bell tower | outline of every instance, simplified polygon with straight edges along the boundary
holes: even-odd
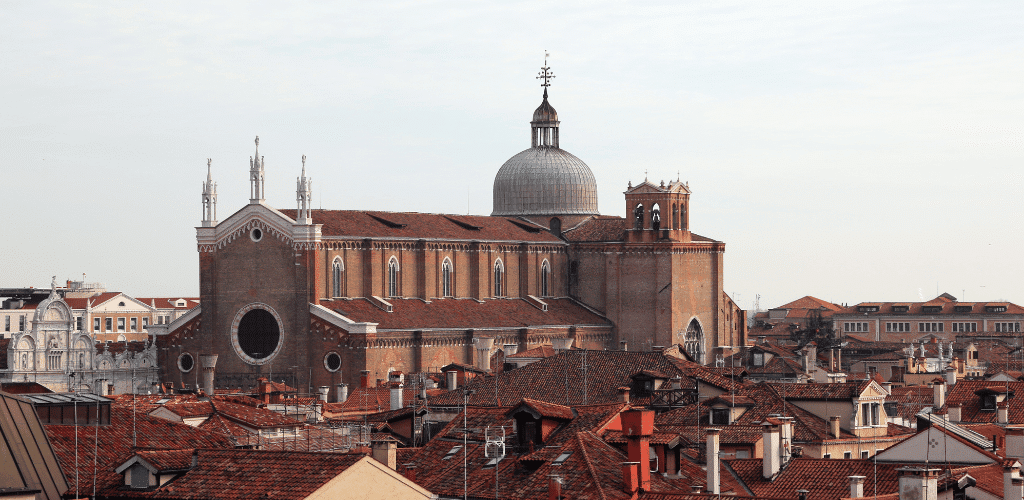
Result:
[[[630,222],[625,239],[629,242],[650,242],[664,240],[684,242],[691,241],[689,218],[689,197],[691,193],[687,184],[680,181],[670,181],[667,185],[663,180],[658,186],[646,179],[635,187],[630,183],[625,193],[626,207],[626,217]]]

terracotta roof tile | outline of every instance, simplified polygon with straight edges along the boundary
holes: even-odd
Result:
[[[503,217],[394,212],[325,210],[313,209],[312,214],[313,224],[322,224],[322,233],[325,238],[398,238],[421,239],[507,241],[564,244],[562,240],[536,225],[510,218]],[[279,211],[294,220],[296,209]]]
[[[320,304],[354,321],[378,323],[377,331],[419,329],[516,328],[544,325],[595,325],[611,327],[610,321],[592,312],[571,299],[545,298],[544,302],[548,304],[548,311],[542,311],[526,300],[518,298],[498,299],[488,299],[481,302],[471,299],[435,299],[429,302],[418,299],[393,298],[388,300],[393,306],[393,312],[385,312],[365,298],[324,301]]]
[[[554,348],[548,344],[544,344],[512,355],[506,356],[505,360],[513,360],[519,358],[546,358],[555,355]]]
[[[358,454],[339,454],[233,449],[199,449],[197,466],[174,480],[154,490],[129,490],[112,484],[101,494],[116,497],[183,499],[215,498],[229,500],[244,500],[258,498],[303,499],[365,457]]]
[[[97,487],[101,489],[111,485],[123,484],[123,477],[115,473],[115,469],[132,455],[133,442],[138,448],[155,449],[177,449],[205,447],[232,448],[235,444],[226,437],[200,429],[139,413],[133,418],[132,411],[122,406],[111,405],[110,425],[92,426],[48,425],[44,427],[68,480],[71,491],[77,491],[83,494],[92,491],[93,465],[94,457],[98,465],[96,479]],[[76,458],[78,464],[83,464],[81,474],[75,475]],[[80,484],[75,485],[76,477]]]
[[[502,372],[495,376],[476,377],[465,386],[476,391],[470,398],[469,404],[508,406],[527,398],[573,407],[585,403],[613,403],[619,400],[618,387],[631,385],[633,375],[643,370],[652,370],[664,373],[669,377],[681,376],[683,388],[692,388],[697,378],[703,383],[727,389],[734,386],[733,382],[697,364],[658,352],[570,350],[516,369]],[[430,398],[431,406],[463,406],[462,390],[443,392]],[[641,402],[640,396],[631,394],[631,402]]]
[[[866,476],[866,483],[877,487],[878,494],[887,494],[897,492],[898,480],[896,469],[900,464],[874,463],[870,460],[847,460],[796,458],[791,460],[786,468],[772,481],[763,478],[762,459],[739,459],[724,462],[732,473],[758,497],[764,496],[786,498],[793,498],[797,489],[809,489],[808,500],[834,500],[849,496],[850,487],[848,477],[853,475]]]

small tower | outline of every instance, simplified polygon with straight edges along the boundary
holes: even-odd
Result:
[[[202,198],[203,212],[202,227],[214,227],[217,223],[216,207],[217,199],[216,183],[213,182],[211,169],[212,159],[208,159],[208,174],[207,179],[203,187]]]
[[[250,157],[250,186],[251,188],[250,203],[264,203],[265,199],[264,186],[265,175],[264,166],[264,159],[258,154],[259,137],[255,138],[256,150],[255,157]]]
[[[690,241],[689,212],[689,197],[691,193],[687,184],[680,181],[672,181],[667,184],[663,181],[658,186],[646,179],[636,187],[630,184],[625,194],[626,204],[626,217],[631,221],[627,233],[627,241],[633,242],[666,240],[681,241]]]
[[[301,176],[297,180],[297,208],[296,223],[306,225],[312,224],[311,210],[312,184],[311,178],[307,178],[305,166],[306,162],[306,156],[302,155],[302,171]]]

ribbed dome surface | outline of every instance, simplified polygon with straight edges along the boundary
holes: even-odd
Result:
[[[551,147],[539,147],[525,150],[510,158],[500,169],[496,176],[493,188],[493,215],[511,216],[530,215],[597,215],[598,211],[596,181],[590,168],[581,160],[564,150]]]
[[[549,122],[558,121],[557,111],[551,106],[546,98],[545,98],[539,107],[535,111],[533,115],[533,122]]]

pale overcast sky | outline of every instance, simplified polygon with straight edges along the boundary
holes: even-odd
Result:
[[[601,213],[623,215],[626,182],[682,178],[693,189],[691,223],[694,232],[726,242],[725,289],[744,307],[773,307],[809,294],[835,302],[928,300],[944,290],[969,301],[1005,299],[1024,305],[1020,198],[1024,152],[1024,2],[820,2],[801,2],[243,2],[0,3],[0,206],[3,210],[0,286],[49,286],[50,277],[93,280],[135,296],[198,294],[198,262],[194,228],[201,220],[200,189],[211,157],[222,220],[248,202],[248,160],[257,134],[267,163],[268,204],[292,209],[302,154],[314,183],[314,204],[323,208],[490,214],[493,177],[505,160],[529,146],[529,121],[542,93],[535,77],[547,49],[556,76],[549,96],[561,119],[561,145],[587,163],[597,177]]]

